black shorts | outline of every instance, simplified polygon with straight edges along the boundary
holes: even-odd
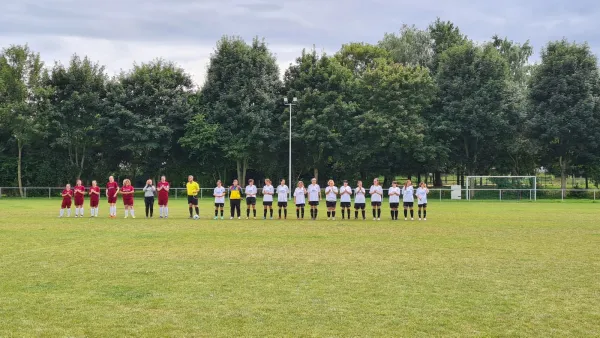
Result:
[[[326,201],[326,207],[329,208],[335,208],[337,203],[338,202],[332,201]]]
[[[188,204],[191,204],[195,206],[198,205],[198,200],[197,196],[189,195],[188,196]]]
[[[296,207],[299,208],[304,208],[305,206],[305,204],[303,203],[301,204],[296,204]]]
[[[371,206],[374,206],[372,207],[376,206],[380,207],[381,206],[381,202],[371,202]]]
[[[288,203],[286,202],[278,202],[278,207],[288,208],[287,207]]]
[[[246,200],[247,205],[256,205],[256,197],[247,197]]]
[[[214,206],[215,204],[215,208],[222,208],[224,207],[224,203],[215,203]]]
[[[351,202],[340,202],[341,209],[342,208],[350,208],[351,206]]]
[[[399,203],[390,203],[390,208],[395,209],[397,209],[399,207]]]
[[[424,204],[418,204],[418,207],[421,208],[426,208],[427,207],[427,203],[422,203]]]
[[[309,201],[309,205],[312,206],[317,206],[319,205],[319,201]]]
[[[270,206],[268,207],[272,206],[273,202],[271,201],[263,201],[263,206]]]
[[[360,210],[364,210],[366,205],[364,204],[366,203],[355,203],[354,206],[355,209],[357,210],[362,209]]]
[[[412,208],[414,206],[414,202],[405,202],[403,203],[404,207],[407,207]]]

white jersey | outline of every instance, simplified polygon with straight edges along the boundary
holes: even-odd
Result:
[[[364,204],[366,201],[365,197],[366,191],[364,187],[357,187],[355,190],[355,203],[362,204]]]
[[[244,191],[246,195],[246,197],[256,197],[257,191],[257,187],[254,185],[247,185]]]
[[[273,199],[274,189],[272,185],[265,185],[262,191],[264,196],[263,198],[263,202],[273,202]]]
[[[372,185],[369,192],[371,196],[371,201],[374,202],[382,202],[383,190],[381,186],[378,186]]]
[[[289,191],[287,185],[282,185],[284,186],[279,185],[277,188],[278,200],[278,202],[287,202],[287,199]]]
[[[317,184],[312,184],[308,186],[308,194],[309,198],[308,200],[312,202],[315,201],[319,201],[320,186]]]
[[[426,188],[418,188],[416,192],[416,194],[418,198],[418,205],[427,204],[427,197],[428,189]]]
[[[390,187],[388,191],[389,199],[389,203],[399,203],[400,199],[401,189],[398,187]]]
[[[412,185],[410,185],[410,186],[402,188],[403,202],[414,202],[414,189]]]
[[[326,200],[326,201],[333,202],[337,201],[337,198],[338,188],[334,186],[328,186],[325,188]]]
[[[295,204],[305,204],[306,202],[305,200],[306,190],[307,189],[298,187],[299,188],[296,188],[294,192],[295,200]]]
[[[351,202],[352,188],[349,186],[341,186],[340,189],[340,201],[343,202]]]
[[[226,190],[225,187],[221,186],[222,187],[215,187],[213,193],[215,197],[215,203],[225,203],[225,194]]]

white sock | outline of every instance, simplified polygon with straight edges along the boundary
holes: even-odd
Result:
[[[131,216],[134,217],[135,217],[134,211],[132,208],[130,211]]]
[[[94,209],[94,216],[96,216],[97,218],[99,209],[97,207],[95,208]]]
[[[64,209],[61,208],[60,211],[60,215],[61,217],[64,216]]]
[[[116,206],[112,206],[111,209],[112,209],[111,211],[111,215],[116,216]]]
[[[70,217],[71,215],[71,210],[69,207],[67,210],[67,216]]]
[[[125,209],[125,215],[126,217],[129,216],[129,210],[127,209]]]
[[[164,208],[164,216],[168,216],[168,208],[166,205]]]
[[[84,209],[82,206],[80,209],[80,214],[83,218],[84,214]]]
[[[163,214],[163,206],[159,206],[159,214],[162,218]]]

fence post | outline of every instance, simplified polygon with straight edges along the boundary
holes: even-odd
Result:
[[[27,187],[24,187],[24,198],[27,198]]]
[[[565,193],[564,189],[561,189],[561,201],[564,201],[564,191]]]
[[[201,195],[200,199],[204,198],[203,197],[203,190],[201,187],[200,191]]]
[[[0,186],[0,198],[2,198],[2,189]]]
[[[499,193],[500,201],[502,201],[502,191],[500,188]]]
[[[594,202],[596,199],[596,190],[594,190],[593,194]],[[1,189],[0,191],[0,197],[1,195]]]
[[[178,188],[175,188],[175,199],[179,198],[178,197]]]
[[[48,188],[48,197],[50,200],[51,196],[51,188]]]
[[[441,202],[442,200],[442,189],[440,189],[439,192],[439,198]]]

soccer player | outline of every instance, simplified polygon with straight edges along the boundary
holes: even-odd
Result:
[[[123,186],[121,190],[121,192],[125,209],[125,218],[128,218],[129,214],[135,219],[134,208],[133,209],[134,203],[134,188],[131,184],[131,182],[128,178],[123,181]]]
[[[378,178],[374,178],[373,185],[370,187],[371,203],[373,210],[373,220],[380,220],[381,212],[381,205],[382,201],[383,191],[382,187],[380,186]]]
[[[215,199],[215,214],[214,219],[217,220],[218,218],[219,212],[220,210],[220,215],[221,219],[224,219],[224,210],[225,198],[226,190],[222,185],[222,181],[218,179],[217,183],[217,187],[214,188],[213,195]]]
[[[317,183],[317,182],[316,178],[312,178],[311,183],[308,188],[308,192],[309,204],[311,208],[311,218],[312,220],[316,220],[318,213],[318,208],[319,202],[321,198],[321,192],[320,187]]]
[[[357,187],[355,190],[355,201],[354,205],[355,211],[355,219],[358,219],[358,214],[360,208],[361,211],[363,220],[366,220],[366,213],[365,209],[366,201],[365,197],[366,191],[363,185],[362,181],[358,180],[360,181],[357,181]]]
[[[240,207],[241,201],[241,187],[239,184],[237,179],[234,179],[232,185],[229,190],[230,208],[231,208],[230,215],[230,219],[234,219],[234,215],[236,211],[237,213],[237,218],[241,220],[241,209],[240,211],[241,205]]]
[[[413,188],[411,180],[407,180],[402,189],[404,213],[405,220],[407,220],[407,210],[410,209],[411,222],[413,219],[414,221],[414,212],[413,208],[414,204],[414,188]]]
[[[244,192],[246,196],[247,210],[247,215],[246,219],[249,219],[250,213],[250,209],[252,209],[254,219],[256,219],[256,202],[257,188],[254,184],[254,180],[249,178],[248,183],[248,184],[245,189]]]
[[[351,198],[352,192],[352,188],[348,185],[348,181],[344,180],[343,182],[343,186],[340,187],[340,203],[342,210],[342,219],[345,219],[345,211],[347,211],[347,217],[349,221],[350,219]]]
[[[335,212],[337,201],[338,188],[335,185],[334,181],[330,179],[328,182],[328,186],[325,189],[326,200],[327,212],[327,220],[331,220],[329,219],[335,220],[335,216],[336,212]]]
[[[393,181],[391,186],[388,191],[391,214],[392,220],[398,220],[398,210],[401,192],[401,190],[398,186],[397,182]]]
[[[163,174],[160,181],[157,185],[158,196],[159,214],[159,218],[168,218],[168,204],[170,184],[166,180],[166,178]]]
[[[109,206],[109,217],[111,218],[115,218],[116,216],[117,209],[116,208],[117,197],[120,190],[118,183],[116,182],[115,181],[113,176],[109,176],[109,181],[106,186],[106,195],[108,200]]]
[[[287,204],[288,204],[287,200],[289,192],[289,188],[285,184],[285,179],[281,179],[280,181],[280,185],[278,186],[276,190],[278,195],[278,209],[279,219],[281,219],[282,209],[283,207],[284,214],[284,218],[287,219]]]
[[[267,209],[269,209],[270,217],[270,219],[273,219],[273,208],[272,206],[273,202],[274,188],[270,179],[266,178],[268,179],[265,179],[265,184],[262,190],[263,198],[263,202],[264,212],[263,219],[266,219],[267,215]]]
[[[84,216],[84,207],[83,209],[84,201],[84,196],[86,192],[86,188],[82,185],[82,181],[78,179],[76,182],[76,187],[75,185],[74,190],[75,212],[75,218]]]
[[[89,190],[90,198],[90,207],[91,217],[98,217],[98,210],[100,195],[100,188],[97,184],[97,180],[93,180],[92,185]]]
[[[305,212],[304,212],[306,196],[307,192],[302,181],[298,181],[297,187],[294,192],[294,203],[296,206],[296,211],[297,219],[304,219],[304,216]]]
[[[154,201],[156,190],[151,179],[147,179],[146,186],[143,188],[144,194],[145,210],[146,218],[152,218],[153,216],[153,209]]]
[[[70,184],[67,184],[65,188],[62,192],[61,194],[62,198],[60,213],[59,217],[63,217],[65,209],[67,209],[67,217],[70,217],[71,213],[73,191]]]
[[[198,200],[197,195],[200,189],[199,184],[195,181],[193,176],[189,174],[188,178],[188,182],[186,183],[186,187],[188,199],[189,214],[190,214],[189,218],[192,219],[194,215],[193,212],[195,208],[196,217],[197,215],[199,218],[199,213]]]
[[[429,191],[425,183],[421,182],[419,185],[419,187],[416,192],[416,195],[418,199],[418,212],[419,220],[421,220],[421,215],[423,215],[423,220],[427,221],[426,220],[427,208],[427,195]]]

